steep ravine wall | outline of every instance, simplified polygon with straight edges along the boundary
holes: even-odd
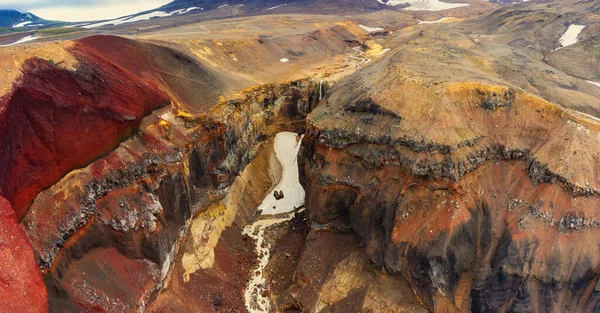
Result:
[[[170,270],[173,257],[178,255],[177,242],[186,235],[186,222],[223,197],[235,178],[255,156],[264,142],[280,130],[303,131],[305,115],[315,106],[318,99],[319,83],[306,79],[289,83],[267,85],[246,90],[236,99],[219,104],[206,114],[196,116],[184,115],[180,117],[169,108],[156,111],[142,121],[139,133],[123,143],[114,151],[83,169],[71,172],[58,183],[40,193],[33,202],[21,224],[32,244],[35,256],[42,269],[50,300],[50,311],[106,310],[113,312],[126,312],[137,311],[150,303]]]
[[[595,121],[585,120],[528,95],[513,91],[515,97],[508,106],[487,108],[479,97],[465,97],[454,101],[469,111],[471,119],[486,121],[478,125],[482,138],[463,145],[443,145],[426,136],[436,136],[431,133],[422,135],[419,141],[409,139],[420,135],[390,131],[387,127],[395,117],[398,129],[409,130],[414,120],[408,120],[410,107],[394,108],[392,116],[384,110],[353,110],[353,103],[338,103],[340,97],[333,96],[308,116],[306,137],[306,182],[308,219],[312,229],[334,229],[358,234],[370,259],[388,273],[404,277],[410,284],[418,301],[429,310],[437,312],[466,312],[591,311],[597,309],[600,297],[596,285],[599,275],[600,254],[596,246],[600,237],[600,220],[596,209],[600,203],[593,179],[598,171],[593,164],[587,173],[579,171],[581,164],[597,146],[598,126]],[[513,137],[512,131],[524,135],[532,118],[541,113],[543,118],[528,135],[536,138]],[[446,113],[441,106],[436,113],[420,115],[421,124]],[[486,87],[479,85],[471,95],[484,92]],[[506,115],[507,127],[498,129]],[[568,144],[562,147],[556,142],[559,138]],[[548,125],[555,125],[550,132],[543,131]],[[334,88],[332,94],[345,92]],[[564,161],[558,166],[554,158]],[[372,107],[387,107],[376,103]]]

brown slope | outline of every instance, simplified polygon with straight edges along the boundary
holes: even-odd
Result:
[[[220,71],[197,59],[180,49],[179,50],[160,45],[113,36],[98,35],[83,38],[77,41],[92,51],[113,62],[125,70],[143,79],[155,81],[168,95],[176,101],[176,105],[182,109],[197,113],[204,113],[219,101],[219,97],[249,84],[244,78],[235,77],[226,72]]]

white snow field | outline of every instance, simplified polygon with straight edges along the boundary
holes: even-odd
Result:
[[[586,26],[584,25],[579,25],[573,24],[568,27],[567,31],[563,34],[559,40],[560,43],[562,47],[566,47],[573,44],[577,43],[578,39],[578,37],[581,32]]]
[[[468,6],[470,4],[464,3],[448,3],[437,0],[387,0],[389,1],[381,0],[376,0],[380,3],[390,6],[396,6],[402,4],[409,4],[411,5],[404,10],[417,11],[438,11],[451,9]]]
[[[20,39],[19,40],[9,44],[1,45],[0,46],[1,47],[5,47],[19,44],[31,41],[38,39],[39,38],[31,35],[28,36]]]
[[[151,19],[152,18],[167,17],[187,13],[191,11],[201,9],[198,7],[191,7],[189,8],[176,10],[171,12],[158,11],[154,11],[144,14],[136,16],[129,16],[97,23],[95,23],[83,26],[82,27],[87,29],[94,28],[111,25],[118,25]]]
[[[359,25],[359,27],[360,27],[366,31],[369,32],[384,31],[384,28],[378,27],[371,27],[363,25]]]

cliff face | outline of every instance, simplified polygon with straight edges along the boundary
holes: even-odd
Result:
[[[235,178],[254,156],[261,143],[275,133],[281,126],[269,127],[273,124],[291,122],[303,103],[308,104],[316,91],[316,84],[305,81],[290,85],[270,86],[250,91],[238,101],[225,103],[214,112],[215,116],[186,121],[197,126],[186,128],[175,124],[187,122],[173,119],[170,112],[144,120],[143,133],[121,144],[119,148],[85,168],[72,173],[50,188],[40,193],[21,222],[32,244],[38,263],[45,273],[44,278],[50,294],[50,309],[67,308],[74,311],[98,307],[113,311],[131,311],[150,303],[176,260],[179,264],[178,241],[183,240],[186,222],[192,217],[209,208],[211,204],[221,199]]]
[[[503,9],[471,22],[410,32],[397,41],[402,44],[382,60],[339,82],[316,110],[307,118],[306,161],[308,219],[314,231],[329,229],[358,234],[369,258],[387,272],[405,278],[420,304],[432,312],[456,312],[593,311],[598,309],[597,289],[599,256],[595,248],[599,241],[598,213],[600,182],[599,161],[596,154],[600,132],[597,91],[587,83],[540,62],[543,55],[557,56],[568,52],[550,52],[548,48],[561,32],[550,34],[558,20],[549,24],[542,22],[553,17],[571,20],[587,10],[598,10],[590,3],[577,3],[588,8],[561,7],[547,11],[536,5]],[[591,49],[587,42],[572,49]],[[532,43],[524,48],[513,40]],[[573,14],[561,16],[557,13],[567,11]]]
[[[360,237],[370,259],[390,273],[401,275],[409,282],[419,301],[430,310],[438,312],[460,312],[521,311],[534,308],[541,311],[592,311],[598,303],[596,287],[600,258],[595,247],[600,237],[598,229],[599,182],[598,161],[594,153],[599,147],[600,126],[596,119],[563,109],[516,89],[477,83],[452,83],[428,84],[416,82],[399,71],[392,55],[385,65],[393,77],[377,78],[366,73],[354,75],[333,88],[329,97],[307,119],[307,205],[310,223],[316,227],[355,231]]]
[[[243,308],[239,300],[250,273],[247,266],[236,269],[216,267],[201,271],[193,266],[181,267],[185,255],[195,255],[207,249],[201,240],[196,244],[186,236],[194,223],[222,201],[240,173],[260,151],[263,144],[281,130],[303,132],[305,115],[314,107],[325,87],[308,78],[285,81],[290,69],[272,55],[241,67],[230,60],[226,50],[221,49],[201,58],[181,43],[153,43],[108,36],[93,36],[69,43],[46,43],[16,51],[0,51],[8,57],[3,62],[11,76],[2,81],[3,95],[0,99],[0,143],[3,148],[0,158],[0,194],[9,201],[3,210],[16,212],[16,217],[7,218],[11,231],[25,230],[27,245],[14,244],[27,250],[19,259],[34,258],[39,269],[29,268],[24,260],[22,272],[39,278],[26,281],[39,286],[30,290],[36,293],[40,310],[79,312],[83,310],[121,312],[160,309],[162,299],[175,299],[184,305],[173,310],[213,306],[204,285],[207,279],[229,290],[222,302],[231,307]],[[236,251],[241,258],[254,259],[250,245],[238,230],[250,219],[254,206],[243,200],[247,208],[235,215],[235,227],[224,227],[216,238],[218,251]],[[345,28],[353,25],[341,26],[333,23],[305,46],[320,46],[305,60],[299,56],[294,68],[325,54],[341,55],[347,43],[343,40],[355,36]],[[274,48],[310,34],[295,32],[291,39],[285,36],[252,44],[261,45],[265,42]],[[265,193],[271,184],[251,185],[241,184],[242,193],[253,190],[258,194]],[[10,288],[20,295],[21,282],[16,279]],[[236,260],[221,258],[222,252],[215,257],[219,262],[228,264]],[[242,52],[245,42],[229,39]],[[268,68],[280,68],[277,75],[267,76]],[[246,71],[239,76],[229,68]],[[39,285],[40,268],[45,288]],[[189,280],[178,282],[184,273]],[[215,50],[224,45],[214,41]],[[168,281],[173,281],[173,288],[167,289]],[[22,75],[14,74],[16,66]]]

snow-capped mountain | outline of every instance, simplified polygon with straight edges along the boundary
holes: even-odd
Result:
[[[43,26],[48,24],[52,22],[42,19],[35,15],[30,13],[22,13],[18,11],[14,10],[0,10],[0,27],[11,28],[24,28],[38,26]]]

